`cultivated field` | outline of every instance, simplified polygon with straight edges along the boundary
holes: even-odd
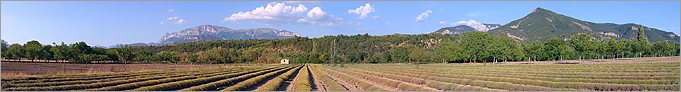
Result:
[[[98,74],[68,75],[59,75],[2,79],[2,90],[7,91],[61,90],[120,91],[124,90],[145,91],[406,91],[475,91],[479,90],[486,91],[576,91],[585,90],[608,91],[679,91],[679,62],[660,61],[662,62],[628,63],[595,63],[573,64],[445,64],[425,64],[417,66],[412,64],[348,64],[340,66],[317,64],[295,65],[268,65],[195,70],[176,70]]]
[[[4,61],[0,63],[2,73],[1,77],[4,78],[27,77],[38,76],[64,74],[96,74],[105,73],[128,72],[156,71],[173,70],[189,70],[206,69],[219,68],[232,67],[237,65],[184,65],[162,64],[81,64],[59,63],[38,63],[16,62],[6,62]]]

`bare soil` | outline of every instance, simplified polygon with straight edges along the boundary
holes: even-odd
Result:
[[[127,72],[155,71],[166,70],[190,70],[205,69],[218,68],[237,67],[234,65],[219,64],[209,65],[208,64],[202,65],[188,65],[166,64],[81,64],[59,63],[38,63],[16,62],[0,62],[2,78],[26,77],[35,76],[52,75],[75,74],[95,74],[104,73]]]
[[[679,62],[681,57],[677,56],[671,56],[667,57],[652,57],[632,58],[625,58],[605,59],[590,59],[576,60],[572,60],[552,61],[529,61],[509,62],[502,62],[499,64],[556,64],[560,62],[568,63],[585,64],[606,64],[625,63],[645,63],[664,62]]]
[[[308,68],[310,71],[309,70],[311,77],[311,78],[313,82],[316,86],[317,87],[314,89],[317,89],[312,91],[329,91],[326,88],[324,83],[320,80],[317,72],[313,71],[312,72],[313,68],[317,68],[314,66],[310,66],[312,65],[308,66]]]
[[[322,73],[326,73],[324,74],[328,76],[325,77],[328,77],[335,81],[336,82],[340,84],[348,91],[362,91],[358,88],[356,87],[358,86],[349,83],[341,79],[334,76],[331,76],[327,73],[329,72],[320,72]]]

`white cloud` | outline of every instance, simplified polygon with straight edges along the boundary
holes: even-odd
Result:
[[[416,22],[423,22],[425,19],[426,18],[432,13],[432,10],[428,10],[420,14],[416,17]]]
[[[229,21],[233,22],[242,21],[251,21],[259,23],[268,24],[285,24],[289,23],[310,24],[316,24],[324,26],[334,26],[340,23],[335,23],[341,21],[342,19],[329,14],[323,11],[321,7],[315,7],[308,11],[307,7],[301,4],[295,5],[288,5],[285,3],[279,3],[273,2],[268,4],[265,6],[260,6],[255,9],[250,11],[240,12],[232,14],[224,19],[224,21]]]
[[[233,14],[228,17],[225,18],[224,21],[235,21],[248,20],[264,22],[284,22],[288,20],[290,21],[290,20],[294,18],[299,17],[299,15],[304,13],[307,9],[304,5],[300,4],[297,5],[299,6],[292,6],[287,5],[284,3],[270,3],[265,6],[262,6],[255,9],[251,11],[244,12],[240,12]]]
[[[172,17],[168,17],[167,20],[175,20],[179,19],[179,18],[175,16],[170,16]]]
[[[342,18],[336,17],[332,15],[329,15],[325,12],[319,7],[315,7],[308,11],[306,15],[306,16],[297,20],[296,22],[300,23],[313,24],[318,24],[322,26],[336,26],[342,23]]]
[[[326,17],[326,12],[325,12],[319,7],[314,7],[314,8],[310,10],[307,14],[307,17],[314,19],[320,19],[324,17]]]
[[[337,26],[341,24],[341,23],[328,22],[326,23],[320,23],[321,26]]]
[[[450,23],[446,20],[442,20],[438,22],[440,23],[438,24],[447,25]]]
[[[183,19],[179,19],[177,20],[176,20],[175,24],[181,24],[185,23],[185,20]]]
[[[371,18],[374,19],[378,19],[380,17],[377,15],[375,15]]]
[[[475,20],[468,20],[466,21],[459,21],[453,24],[458,25],[464,25],[469,26],[479,31],[485,32],[494,28],[490,28],[485,25],[482,23],[478,22]]]
[[[368,3],[367,3],[363,6],[361,6],[353,10],[348,10],[348,13],[351,14],[356,14],[361,15],[357,18],[362,19],[367,18],[369,13],[375,12],[375,9]]]
[[[163,24],[161,25],[165,24],[165,22],[173,23],[178,24],[184,24],[186,21],[182,18],[175,16],[174,17],[175,10],[173,9],[168,9],[168,13],[169,11],[170,16],[166,18],[166,20],[161,22],[160,24]]]
[[[175,16],[171,16],[165,19],[168,21],[170,21],[175,23],[176,24],[184,24],[186,21],[183,19],[179,17]],[[161,22],[161,24],[166,24],[163,22]]]

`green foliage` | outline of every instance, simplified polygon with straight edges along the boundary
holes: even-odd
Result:
[[[524,49],[525,53],[529,56],[529,60],[535,61],[540,60],[545,60],[544,53],[544,44],[543,44],[538,41],[533,41],[528,44],[525,44]]]
[[[90,61],[101,61],[110,59],[107,55],[91,54],[81,54],[75,59],[71,60],[71,62],[76,63],[90,63]]]
[[[7,51],[5,51],[7,52],[2,54],[7,54],[7,57],[15,59],[20,59],[25,57],[25,52],[23,47],[21,46],[23,45],[17,44],[14,44],[10,45]]]
[[[207,63],[234,63],[236,60],[237,56],[239,53],[234,49],[229,49],[218,47],[217,47],[210,50],[197,52],[197,60],[198,62]]]
[[[1,53],[3,58],[7,58],[8,57],[7,53],[8,55],[7,51],[9,46],[7,42],[3,40],[0,40],[0,51],[3,51]]]
[[[522,60],[523,57],[525,57],[525,53],[520,45],[516,41],[511,38],[503,36],[501,37],[493,37],[491,44],[489,48],[491,53],[491,55],[495,61],[501,60],[506,61],[512,60],[513,61],[518,61]]]
[[[177,52],[167,51],[162,51],[160,52],[159,52],[153,55],[152,57],[155,58],[156,61],[162,61],[164,63],[176,63],[180,60],[179,55]]]
[[[607,49],[608,53],[609,54],[613,55],[614,58],[623,57],[625,53],[629,53],[627,52],[632,50],[631,49],[627,47],[627,45],[626,41],[617,40],[613,39],[610,39],[608,42],[609,47],[608,48],[610,49]]]
[[[641,26],[641,27],[638,28],[637,36],[635,44],[632,45],[634,46],[631,46],[633,53],[638,54],[635,56],[639,57],[643,56],[645,54],[650,54],[651,52],[652,45],[649,43],[645,34],[645,28]]]
[[[43,47],[38,41],[34,40],[33,40],[31,41],[30,41],[25,44],[24,45],[23,50],[24,48],[24,55],[28,58],[32,60],[38,59],[38,58],[42,57],[43,53],[44,55]]]
[[[24,58],[33,59],[66,60],[76,63],[87,63],[91,61],[113,61],[119,63],[157,63],[188,64],[213,64],[236,63],[277,63],[282,59],[289,59],[293,63],[331,63],[335,64],[352,63],[412,63],[416,64],[425,63],[470,62],[499,62],[504,61],[545,60],[586,59],[609,58],[620,58],[650,56],[677,56],[679,45],[672,43],[664,43],[660,42],[653,44],[647,43],[646,39],[614,39],[604,40],[592,38],[592,34],[573,34],[569,40],[563,40],[555,37],[543,43],[537,40],[529,42],[519,41],[506,36],[495,35],[482,32],[468,32],[461,35],[424,34],[420,35],[403,35],[399,34],[382,36],[369,36],[369,34],[328,36],[313,39],[302,37],[296,37],[287,39],[265,40],[232,40],[197,42],[177,44],[170,44],[162,46],[122,46],[118,48],[108,48],[90,47],[84,42],[79,42],[69,45],[63,44],[42,45],[36,41],[29,41],[25,45],[15,44],[11,45],[2,52],[4,57],[11,59],[20,59]]]
[[[437,46],[431,56],[434,56],[433,60],[438,61],[436,60],[441,60],[446,62],[458,60],[462,59],[460,57],[460,55],[463,53],[458,52],[461,48],[457,46],[456,45],[453,41],[448,40],[444,40],[442,43]]]
[[[531,13],[522,18],[506,23],[510,26],[501,26],[492,30],[486,31],[489,33],[501,36],[512,35],[523,39],[527,41],[533,41],[537,40],[543,42],[549,40],[548,38],[556,37],[560,39],[570,39],[570,35],[585,33],[595,34],[598,39],[606,39],[610,37],[616,37],[615,39],[645,39],[652,42],[663,41],[679,44],[679,36],[673,33],[653,28],[645,28],[645,32],[638,31],[644,29],[642,25],[630,23],[625,24],[603,23],[596,23],[578,19],[541,8],[537,8]],[[609,36],[601,33],[613,33],[618,36]],[[640,34],[647,37],[637,36]],[[671,37],[668,35],[676,35]]]
[[[459,52],[465,53],[467,53],[462,55],[463,58],[466,58],[472,62],[474,62],[484,60],[489,57],[490,57],[491,52],[490,54],[489,48],[492,48],[490,44],[492,43],[490,35],[480,32],[468,32],[460,36],[458,47],[464,48],[466,49],[461,49],[461,51]]]
[[[608,53],[604,53],[607,51],[608,44],[599,40],[597,40],[594,38],[593,38],[591,34],[576,34],[578,35],[573,35],[573,37],[571,39],[571,44],[573,48],[574,48],[578,58],[581,59],[586,58],[590,59],[602,57],[604,55]]]
[[[678,55],[679,53],[679,45],[670,43],[666,41],[659,41],[655,43],[652,48],[653,48],[652,53],[655,56],[671,56]]]
[[[391,54],[391,61],[397,63],[406,63],[408,60],[411,53],[410,54],[410,49],[415,47],[411,45],[406,45],[404,46],[399,46],[395,48],[391,49],[390,56]]]
[[[117,60],[126,62],[127,61],[133,61],[131,60],[135,57],[134,56],[132,49],[128,46],[126,45],[119,48],[115,48],[111,49],[108,50],[112,50],[111,51],[110,55],[111,54],[117,58]]]
[[[512,61],[521,60],[525,55],[525,53],[518,43],[514,40],[508,37],[498,37],[489,35],[485,33],[479,32],[469,32],[464,34],[459,37],[458,43],[456,47],[460,47],[457,52],[461,52],[461,54],[457,55],[465,60],[469,60],[473,62],[480,61],[487,62],[492,61],[505,60],[503,61],[512,60]]]
[[[567,59],[574,53],[574,49],[566,44],[568,43],[563,40],[557,38],[553,38],[544,43],[544,49],[546,57],[549,60],[560,60]]]
[[[69,56],[73,54],[72,50],[67,46],[69,45],[67,45],[62,42],[60,45],[58,45],[54,43],[53,42],[54,47],[50,49],[51,53],[52,51],[54,56],[54,59],[60,60],[64,60],[70,58],[74,57],[73,56]]]

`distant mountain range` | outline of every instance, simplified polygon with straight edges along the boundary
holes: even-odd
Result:
[[[467,32],[471,32],[476,31],[485,32],[489,30],[491,30],[497,28],[501,26],[500,24],[483,24],[475,27],[478,27],[476,28],[472,27],[468,25],[460,25],[452,27],[448,27],[442,28],[432,33],[443,34],[461,34]]]
[[[508,36],[518,40],[537,40],[544,41],[553,37],[567,39],[574,34],[583,33],[591,33],[595,37],[601,39],[615,38],[618,39],[636,39],[638,28],[643,25],[629,23],[629,24],[600,23],[596,23],[577,19],[550,11],[542,8],[538,8],[523,18],[511,22],[496,29],[488,31],[493,34]],[[643,26],[645,29],[645,33],[648,38],[649,42],[666,41],[674,43],[679,43],[679,36],[671,32],[668,32],[653,28]]]
[[[483,32],[487,32],[491,34],[510,37],[522,41],[531,41],[535,40],[544,41],[554,37],[565,39],[569,39],[572,35],[580,33],[591,33],[595,37],[599,39],[607,39],[611,38],[622,39],[632,39],[636,38],[638,28],[643,25],[630,23],[626,24],[602,23],[596,23],[577,19],[550,11],[542,8],[536,8],[534,11],[522,18],[513,21],[505,25],[495,24],[489,24],[479,23],[476,25],[460,25],[452,27],[441,28],[431,34],[461,34],[467,32],[472,32],[476,31]],[[291,38],[299,35],[296,33],[280,29],[267,28],[237,29],[237,30],[225,27],[212,25],[201,25],[196,27],[185,29],[178,32],[167,33],[162,37],[158,43],[153,42],[149,43],[140,43],[126,44],[130,46],[156,46],[168,44],[174,44],[190,42],[195,42],[215,40],[237,40],[260,39],[274,39]],[[679,43],[679,36],[671,32],[668,32],[653,28],[643,26],[645,29],[645,33],[648,38],[649,42],[666,41],[673,43]],[[117,47],[121,45],[110,46]]]
[[[140,43],[124,44],[118,44],[111,46],[107,46],[110,48],[116,48],[120,47],[124,45],[133,46],[159,46],[169,44],[176,44],[190,42],[196,42],[216,40],[239,40],[262,39],[274,39],[291,38],[299,35],[296,33],[280,29],[266,28],[241,29],[236,30],[229,28],[220,26],[212,25],[202,25],[186,29],[176,32],[171,33],[167,33],[161,38],[159,42]]]
[[[541,8],[536,8],[534,11],[524,17],[504,25],[497,28],[493,28],[488,32],[492,34],[511,37],[512,38],[523,41],[527,40],[531,41],[535,40],[544,41],[554,37],[566,39],[575,34],[582,33],[591,33],[595,37],[599,39],[607,39],[611,38],[622,39],[633,39],[636,37],[638,29],[642,25],[630,23],[628,24],[600,23],[595,23],[581,20],[560,14]],[[668,32],[653,28],[643,26],[645,29],[645,33],[648,38],[649,42],[666,41],[674,43],[679,43],[679,36],[672,32]],[[476,31],[472,26],[460,25],[459,26],[442,28],[432,33],[447,34],[460,34],[462,33]]]
[[[291,38],[299,35],[293,32],[288,31],[280,29],[265,28],[243,29],[238,29],[236,30],[225,27],[212,25],[201,25],[196,27],[185,29],[181,31],[172,33],[168,33],[163,36],[159,42],[161,44],[173,44],[189,42],[195,42],[215,40],[238,40],[259,39],[272,39]]]

